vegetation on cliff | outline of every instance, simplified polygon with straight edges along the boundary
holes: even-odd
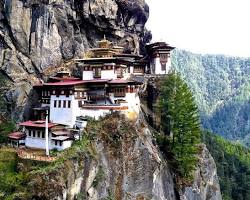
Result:
[[[250,59],[235,57],[229,57],[221,55],[201,55],[177,49],[172,54],[172,64],[176,71],[180,73],[182,77],[187,83],[193,92],[196,100],[197,105],[200,111],[201,120],[203,127],[221,135],[226,138],[232,140],[242,140],[244,143],[249,145],[250,120],[249,116],[250,108],[249,99],[250,101]]]
[[[161,112],[161,123],[162,129],[165,135],[162,139],[168,140],[169,144],[165,143],[165,149],[167,145],[169,149],[173,156],[172,163],[175,167],[175,171],[180,177],[189,178],[192,176],[192,173],[196,166],[197,162],[198,144],[200,144],[200,125],[198,113],[198,110],[194,102],[195,102],[191,92],[186,83],[181,79],[180,75],[174,72],[170,72],[162,82],[160,94],[159,108]]]
[[[215,161],[217,166],[217,171],[219,178],[220,185],[224,200],[246,200],[250,199],[250,151],[246,148],[239,144],[227,141],[221,137],[214,134],[207,132],[203,132],[203,141],[207,146]]]
[[[25,173],[18,172],[17,166],[18,164],[17,159],[17,155],[15,151],[11,149],[5,148],[0,149],[0,195],[0,199],[13,199],[12,193],[13,195],[14,191],[26,191],[25,186],[26,177]]]

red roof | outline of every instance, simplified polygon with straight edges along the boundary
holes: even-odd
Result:
[[[25,121],[27,122],[23,122],[19,124],[19,125],[27,127],[34,127],[41,128],[45,128],[45,121]],[[59,124],[52,123],[48,123],[48,128],[51,128]]]
[[[87,83],[105,83],[109,81],[108,79],[93,79],[91,80],[84,80],[86,84]]]
[[[50,79],[52,79],[65,82],[67,81],[71,81],[80,80],[79,78],[73,77],[50,77]]]
[[[12,132],[14,133],[10,133],[8,136],[8,138],[16,140],[20,140],[25,138],[26,136],[26,134],[22,132]]]
[[[44,83],[43,86],[72,86],[81,84],[90,83],[104,83],[108,81],[108,79],[94,79],[90,80],[70,80],[59,82],[54,82]],[[40,85],[34,85],[37,86],[42,86]]]
[[[111,84],[124,84],[128,83],[128,81],[123,79],[115,79],[108,82]]]
[[[75,81],[71,80],[72,81],[65,81],[59,82],[45,83],[42,85],[47,86],[71,86],[85,83],[86,82],[81,80],[79,81],[80,80]]]

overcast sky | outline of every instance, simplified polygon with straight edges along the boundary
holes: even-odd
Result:
[[[239,56],[246,56],[250,57],[250,0],[146,0],[150,8],[150,16],[146,26],[153,32],[153,41],[162,40],[176,47],[200,53],[216,53]]]

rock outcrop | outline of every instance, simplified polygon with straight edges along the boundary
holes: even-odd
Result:
[[[203,149],[200,164],[195,174],[195,179],[192,187],[183,188],[183,192],[177,192],[177,187],[174,181],[173,174],[167,162],[163,158],[153,139],[152,132],[148,127],[146,123],[142,121],[136,124],[129,122],[118,116],[109,116],[98,122],[90,123],[87,128],[86,133],[91,138],[91,143],[80,150],[80,146],[75,146],[74,149],[66,153],[69,157],[63,162],[50,167],[37,173],[31,177],[31,181],[28,185],[29,189],[28,197],[24,197],[24,199],[58,199],[63,200],[77,199],[100,200],[108,199],[127,200],[144,200],[148,199],[157,200],[175,200],[179,199],[192,200],[221,200],[220,190],[216,173],[216,168],[213,159],[205,147]]]
[[[43,78],[48,69],[53,69],[70,61],[74,58],[82,57],[86,49],[96,46],[96,41],[102,39],[104,36],[120,45],[124,46],[127,52],[139,53],[144,44],[150,39],[150,35],[146,30],[144,26],[148,18],[149,13],[149,9],[144,0],[43,0],[6,0],[0,2],[0,67],[1,71],[12,83],[7,95],[6,93],[8,103],[12,106],[8,107],[12,118],[22,120],[23,114],[25,110],[25,103],[33,84],[38,81],[38,78]]]
[[[32,181],[29,185],[30,197],[40,199],[74,199],[77,197],[81,199],[98,200],[103,199],[115,199],[119,200],[126,199],[137,200],[141,199],[168,200],[177,200],[175,192],[173,179],[168,166],[161,157],[160,153],[152,141],[152,134],[144,123],[135,125],[127,121],[122,117],[113,116],[107,117],[100,122],[93,123],[87,127],[87,135],[95,141],[89,151],[82,152],[77,154],[75,150],[70,159],[67,159],[60,167],[45,173],[39,173],[32,177]]]
[[[187,187],[182,190],[184,191],[179,193],[181,193],[181,200],[222,200],[219,182],[217,174],[217,170],[215,162],[205,145],[203,144],[201,147],[202,150],[199,159],[199,164],[195,172],[194,179],[194,181],[191,187]]]

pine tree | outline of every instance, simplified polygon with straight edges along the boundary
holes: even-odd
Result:
[[[201,134],[198,110],[195,104],[193,96],[190,90],[185,82],[181,79],[180,75],[174,72],[170,72],[163,81],[161,87],[161,91],[159,105],[160,110],[161,114],[161,123],[162,129],[165,135],[170,137],[170,149],[174,156],[174,163],[177,168],[177,173],[182,177],[189,178],[196,165],[197,159],[198,144],[200,143],[200,132]]]

